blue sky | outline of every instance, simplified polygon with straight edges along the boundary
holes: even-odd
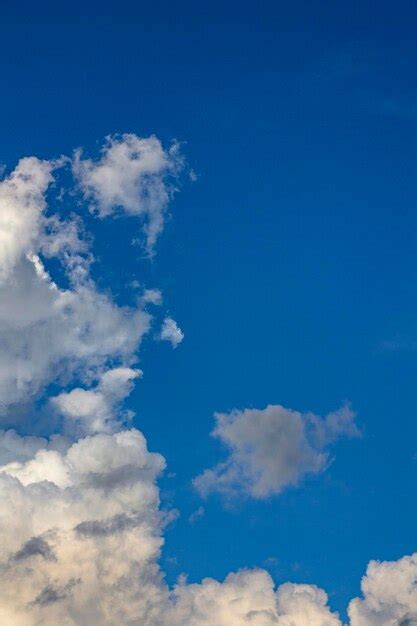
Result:
[[[127,403],[151,450],[162,453],[169,467],[160,483],[163,502],[182,513],[167,531],[162,563],[170,584],[184,571],[192,583],[206,576],[222,579],[232,569],[260,566],[270,571],[278,585],[285,581],[313,583],[327,590],[332,608],[343,614],[350,599],[360,593],[360,580],[370,559],[395,560],[415,550],[417,462],[417,434],[415,380],[417,357],[416,132],[417,128],[415,24],[417,9],[412,3],[265,2],[260,6],[232,3],[168,3],[103,5],[90,1],[65,7],[23,5],[5,8],[0,29],[2,96],[0,100],[0,159],[10,171],[23,154],[51,158],[81,145],[92,155],[108,133],[155,134],[166,145],[177,139],[196,180],[183,176],[153,260],[145,259],[138,246],[129,246],[133,228],[129,221],[91,223],[100,264],[92,269],[98,283],[110,288],[122,303],[132,303],[127,275],[163,291],[165,305],[186,335],[176,350],[146,339],[139,363],[144,372]],[[263,501],[241,499],[228,508],[215,493],[203,501],[191,484],[194,477],[226,456],[225,448],[209,435],[214,425],[213,413],[278,404],[300,411],[324,415],[350,401],[363,436],[334,443],[328,470],[302,480],[300,485]],[[193,524],[188,517],[202,505],[206,512]]]

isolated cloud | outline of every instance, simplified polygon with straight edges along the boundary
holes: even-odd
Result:
[[[197,522],[203,518],[205,514],[205,509],[203,506],[199,506],[195,511],[193,511],[189,517],[189,521],[192,525],[193,524]]]
[[[173,348],[175,348],[181,343],[184,338],[184,334],[180,328],[175,320],[170,317],[166,317],[163,322],[160,335],[160,339],[170,342]]]
[[[285,487],[295,485],[307,474],[318,473],[325,469],[329,461],[329,455],[326,446],[337,438],[344,436],[358,436],[358,430],[354,423],[354,414],[347,405],[323,418],[310,414],[304,414],[276,405],[269,405],[264,410],[248,409],[241,411],[235,410],[228,414],[216,413],[216,425],[212,435],[220,440],[229,450],[228,458],[211,469],[206,470],[194,480],[194,485],[204,497],[213,492],[218,492],[227,497],[244,495],[259,499],[265,498],[281,492]]]
[[[165,211],[173,190],[172,179],[182,167],[178,144],[174,144],[166,151],[159,140],[154,136],[143,139],[133,134],[124,134],[119,137],[115,136],[107,137],[100,160],[83,159],[81,150],[76,152],[73,167],[74,172],[86,199],[92,202],[92,207],[101,218],[119,213],[145,218],[146,249],[151,253],[158,237],[163,228]]]

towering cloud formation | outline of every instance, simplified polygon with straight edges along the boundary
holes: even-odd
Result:
[[[182,579],[170,590],[158,565],[165,527],[172,515],[161,509],[156,480],[166,464],[160,455],[149,451],[143,435],[129,425],[131,415],[122,406],[140,372],[133,366],[140,343],[152,321],[147,305],[162,303],[158,290],[144,290],[136,308],[119,306],[108,294],[100,291],[89,273],[93,257],[80,218],[59,216],[47,206],[46,195],[58,167],[68,167],[69,159],[48,162],[32,158],[22,159],[12,173],[0,183],[0,409],[8,423],[33,399],[43,400],[43,419],[51,418],[49,433],[44,437],[35,436],[36,424],[29,425],[27,437],[9,429],[0,432],[0,623],[5,626],[269,626],[341,626],[340,618],[329,609],[325,592],[312,585],[282,584],[277,590],[266,571],[254,570],[230,574],[222,583],[208,578],[192,586]],[[280,407],[269,407],[263,411],[246,411],[217,416],[216,435],[230,447],[228,460],[199,479],[200,490],[212,491],[215,477],[223,492],[246,487],[254,497],[264,497],[298,481],[306,473],[320,471],[327,463],[327,446],[339,435],[356,435],[352,412],[346,407],[324,418],[296,413]],[[100,160],[83,160],[79,151],[71,164],[82,193],[101,218],[116,211],[143,217],[146,246],[150,253],[163,224],[163,216],[171,191],[165,176],[174,174],[181,163],[176,148],[167,152],[156,138],[140,139],[132,134],[106,140]],[[410,626],[417,621],[417,556],[391,563],[371,563],[362,584],[363,598],[354,600],[349,609],[351,626]],[[166,317],[159,336],[176,346],[184,336],[172,318]],[[64,285],[53,280],[47,269],[51,259],[60,264]],[[43,391],[53,381],[55,392],[45,399]],[[59,423],[61,434],[52,433]]]

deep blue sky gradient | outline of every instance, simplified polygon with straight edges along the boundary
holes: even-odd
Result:
[[[186,333],[185,342],[173,352],[164,344],[146,343],[140,364],[146,374],[129,401],[152,449],[164,453],[172,474],[162,481],[164,502],[179,508],[182,515],[168,532],[163,562],[170,582],[182,571],[193,581],[208,575],[222,578],[230,569],[257,565],[269,568],[278,583],[286,580],[312,582],[328,590],[333,608],[342,610],[359,589],[360,578],[370,558],[393,559],[416,550],[417,412],[415,381],[417,362],[417,144],[416,3],[362,2],[170,3],[71,3],[64,6],[21,3],[4,8],[0,26],[1,78],[0,119],[0,160],[10,168],[21,155],[55,156],[82,145],[92,152],[106,134],[116,132],[154,133],[164,141],[179,140],[198,181],[184,180],[152,264],[141,259],[139,249],[127,245],[132,235],[132,222],[94,224],[101,264],[96,269],[98,279],[126,301],[132,296],[126,281],[129,273],[164,291],[165,304]],[[187,517],[202,503],[189,485],[192,477],[221,457],[222,449],[208,436],[213,424],[212,412],[277,403],[322,414],[337,407],[346,399],[352,403],[364,434],[361,440],[340,442],[334,449],[334,462],[326,473],[265,503],[246,503],[228,512],[215,497],[207,501],[205,516],[192,526]]]

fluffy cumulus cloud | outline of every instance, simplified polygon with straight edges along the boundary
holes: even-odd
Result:
[[[329,462],[328,445],[341,436],[357,436],[359,432],[354,422],[354,413],[347,405],[323,418],[312,414],[304,414],[276,405],[271,405],[262,410],[248,409],[241,411],[235,410],[227,414],[215,414],[216,425],[212,435],[220,440],[229,450],[226,460],[205,471],[193,481],[199,493],[205,496],[212,492],[217,492],[229,497],[244,495],[260,499],[279,493],[287,486],[296,485],[306,474],[316,474],[324,470]]]
[[[372,561],[369,565],[365,576],[362,580],[361,588],[363,593],[363,599],[356,599],[351,602],[349,608],[349,615],[352,626],[417,626],[417,554],[392,562],[382,562]]]
[[[149,328],[150,317],[143,306],[133,308],[119,306],[105,293],[99,291],[90,276],[89,269],[91,256],[76,219],[60,220],[58,215],[48,216],[45,197],[57,163],[41,161],[35,158],[26,158],[21,160],[9,177],[0,182],[0,410],[4,414],[10,406],[35,396],[49,382],[79,373],[83,376],[91,376],[111,362],[118,361],[124,365],[131,363],[142,338]],[[67,283],[64,288],[54,282],[44,267],[49,258],[59,262],[67,276]]]
[[[70,625],[157,624],[159,614],[164,604],[164,589],[156,562],[162,542],[161,535],[163,519],[158,511],[159,497],[155,479],[164,466],[162,456],[148,452],[143,436],[137,430],[127,430],[113,435],[99,434],[84,438],[75,443],[45,442],[30,459],[22,461],[12,461],[0,467],[0,489],[2,504],[0,515],[1,546],[0,551],[0,622],[11,626]],[[16,449],[22,448],[26,444],[15,440]]]
[[[68,289],[59,289],[46,273],[39,259],[25,258],[18,265],[9,281],[0,286],[0,412],[6,412],[9,406],[34,396],[50,381],[75,375],[92,376],[114,360],[127,365],[131,364],[140,341],[149,328],[149,316],[144,310],[117,306],[105,293],[100,293],[90,281]]]
[[[7,626],[257,626],[342,626],[338,615],[330,610],[326,593],[313,585],[284,584],[276,588],[269,574],[262,570],[245,570],[228,575],[223,582],[205,578],[200,584],[188,584],[184,577],[170,590],[159,565],[164,529],[173,514],[161,508],[157,479],[166,466],[163,457],[149,450],[144,436],[129,424],[131,415],[123,404],[141,373],[134,365],[140,343],[152,320],[146,306],[162,303],[159,290],[144,291],[135,308],[121,306],[95,285],[89,269],[94,260],[81,218],[53,213],[46,200],[57,167],[68,166],[68,159],[49,162],[32,158],[21,159],[15,170],[0,183],[0,407],[9,422],[34,400],[43,400],[44,437],[36,436],[36,425],[26,420],[27,436],[10,429],[0,430],[0,624]],[[230,447],[227,461],[199,478],[201,490],[211,491],[214,476],[224,492],[245,486],[254,497],[263,497],[297,481],[307,472],[320,472],[329,461],[327,447],[339,436],[358,434],[348,406],[323,418],[269,406],[265,411],[246,411],[217,416],[216,435]],[[151,248],[160,229],[170,192],[163,177],[174,167],[175,153],[165,153],[157,139],[125,135],[107,140],[99,161],[83,160],[79,152],[72,163],[83,192],[102,217],[119,210],[145,218],[145,236]],[[394,563],[371,563],[362,582],[363,598],[353,600],[349,608],[350,626],[410,626],[417,621],[417,556],[411,556]],[[166,338],[177,346],[183,335],[171,318],[165,318]],[[49,260],[60,264],[64,285],[54,281],[47,269]],[[44,392],[52,382],[54,391],[46,400]]]
[[[53,162],[43,161],[34,157],[22,159],[16,168],[8,178],[0,183],[0,278],[3,283],[9,276],[17,262],[30,251],[39,233],[42,213],[46,209],[45,193],[52,179]]]
[[[59,437],[51,440],[19,437],[16,433],[4,432],[0,438],[0,491],[3,505],[0,514],[0,531],[2,538],[0,546],[0,622],[16,626],[76,626],[83,625],[112,626],[116,623],[125,626],[244,626],[249,623],[255,626],[340,626],[339,619],[328,609],[326,593],[312,586],[286,584],[275,590],[271,577],[263,570],[242,571],[228,576],[223,583],[207,578],[200,584],[188,585],[184,579],[171,591],[167,588],[158,564],[165,518],[160,509],[156,478],[164,467],[163,457],[148,451],[144,437],[136,430],[126,430],[111,435],[102,433],[83,438],[74,443]]]
[[[221,583],[212,579],[204,579],[201,584],[188,585],[179,583],[174,592],[174,601],[171,613],[172,624],[180,626],[242,626],[249,624],[256,626],[342,626],[337,614],[332,614],[327,605],[327,597],[324,591],[309,585],[284,584],[276,590],[269,574],[262,570],[245,570],[230,575]]]

